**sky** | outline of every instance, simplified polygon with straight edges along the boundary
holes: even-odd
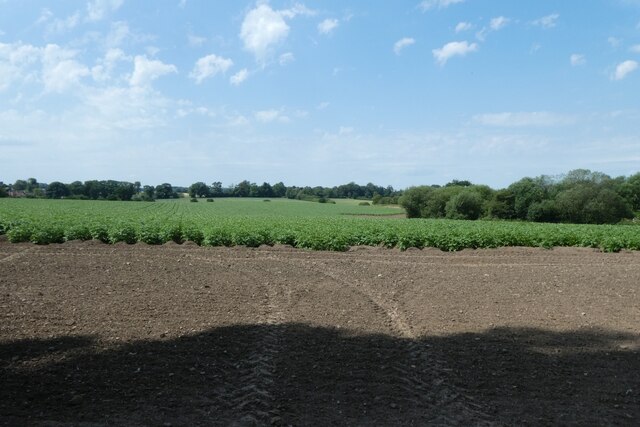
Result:
[[[165,182],[187,186],[196,181],[236,184],[243,180],[305,186],[333,186],[353,181],[402,188],[417,185],[443,184],[457,178],[501,188],[526,176],[558,175],[579,167],[625,177],[640,172],[640,0],[338,0],[148,0],[0,0],[0,180],[8,183],[35,176],[40,182],[111,179],[155,185]]]

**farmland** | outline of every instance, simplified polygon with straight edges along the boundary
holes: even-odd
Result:
[[[107,243],[133,243],[162,244],[170,241],[178,243],[189,241],[205,246],[249,246],[283,244],[306,249],[343,251],[354,246],[379,246],[402,249],[432,247],[454,252],[465,248],[490,248],[510,246],[545,247],[565,246],[590,247],[613,252],[623,249],[640,250],[640,227],[629,225],[590,225],[554,224],[496,221],[464,221],[433,219],[400,219],[401,209],[394,207],[362,206],[356,201],[340,200],[334,205],[282,199],[217,199],[212,203],[206,202],[190,203],[188,199],[150,203],[24,199],[0,199],[0,233],[5,234],[10,242],[30,242],[38,244],[60,243],[75,240],[97,240]]]
[[[606,253],[586,248],[510,248],[448,252],[432,249],[399,251],[380,248],[353,248],[346,252],[306,251],[285,247],[199,247],[191,243],[156,245],[107,245],[92,241],[40,246],[27,243],[12,244],[0,238],[0,425],[72,426],[377,425],[636,425],[640,417],[640,358],[639,313],[640,252]]]
[[[344,200],[326,204],[278,199],[219,199],[194,203],[186,199],[150,203],[22,199],[0,199],[0,306],[3,318],[0,324],[0,425],[399,425],[632,424],[640,418],[638,384],[640,252],[619,249],[639,249],[639,227],[548,224],[519,222],[404,219],[399,208],[370,206]],[[584,246],[597,249],[557,247]]]

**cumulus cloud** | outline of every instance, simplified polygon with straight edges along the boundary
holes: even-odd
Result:
[[[555,13],[548,15],[533,21],[532,22],[533,25],[539,26],[545,29],[553,28],[557,25],[557,21],[560,15],[558,13]]]
[[[134,59],[134,70],[129,80],[130,86],[147,86],[154,80],[164,75],[178,72],[177,68],[171,64],[166,64],[159,60],[150,60],[144,55],[137,55]]]
[[[95,21],[99,21],[106,17],[110,13],[115,11],[121,7],[124,1],[125,0],[92,0],[87,5],[87,11],[86,20],[90,22]]]
[[[394,45],[393,50],[396,55],[400,55],[401,51],[405,48],[414,44],[415,43],[415,39],[407,37],[404,37],[396,42]]]
[[[241,84],[242,83],[248,78],[249,74],[248,70],[245,68],[239,71],[230,77],[230,82],[231,84],[236,86]]]
[[[631,46],[629,50],[634,53],[640,53],[640,44],[635,44],[637,45]]]
[[[258,62],[264,65],[276,46],[283,42],[288,36],[290,28],[284,18],[291,19],[299,15],[313,15],[315,12],[302,5],[298,4],[291,8],[277,11],[272,9],[268,3],[258,3],[255,8],[251,9],[245,16],[241,26],[240,37],[244,45],[244,49],[252,53]]]
[[[130,61],[132,58],[128,56],[120,49],[114,48],[110,48],[106,53],[104,57],[98,60],[96,65],[91,68],[91,74],[94,80],[101,82],[109,80],[114,69],[117,63],[121,61]]]
[[[220,73],[225,73],[233,64],[233,60],[221,57],[214,54],[210,54],[197,60],[193,70],[189,75],[189,77],[195,80],[198,85],[207,78],[212,77]]]
[[[33,66],[41,60],[41,49],[33,45],[18,43],[6,44],[0,42],[0,91],[5,90],[11,86],[13,82],[20,81],[31,78],[35,78],[36,72]]]
[[[463,3],[465,0],[424,0],[418,4],[418,8],[424,12],[428,11],[432,9],[442,9],[454,4]]]
[[[432,50],[433,55],[439,65],[445,65],[447,61],[451,58],[455,56],[465,56],[469,53],[474,52],[478,50],[478,45],[474,43],[469,44],[466,40],[461,42],[451,42],[446,44],[441,48]]]
[[[339,25],[339,21],[336,19],[326,19],[324,20],[318,24],[317,28],[319,33],[323,35],[328,35],[332,33]]]
[[[60,93],[77,84],[81,78],[90,75],[90,69],[73,58],[77,55],[77,52],[63,48],[54,44],[50,44],[45,47],[42,52],[42,79],[46,92],[56,92]]]
[[[471,23],[465,22],[460,22],[456,25],[455,30],[456,33],[467,31],[473,28],[473,26]]]
[[[612,80],[621,80],[627,77],[631,73],[635,71],[638,67],[638,62],[631,60],[627,60],[617,65],[615,71],[612,76]]]
[[[570,62],[572,66],[578,66],[583,65],[586,63],[586,59],[585,55],[581,54],[572,54],[570,57]]]

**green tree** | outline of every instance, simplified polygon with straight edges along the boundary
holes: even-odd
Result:
[[[625,199],[634,211],[640,211],[640,173],[637,173],[629,177],[624,180],[620,187],[620,195],[625,198]]]
[[[203,182],[197,182],[192,184],[189,188],[189,195],[191,198],[200,197],[209,197],[209,187]]]
[[[75,196],[79,196],[84,195],[85,189],[83,183],[79,181],[75,181],[67,185],[68,190],[69,188],[70,195]]]
[[[511,190],[507,189],[503,189],[495,192],[492,198],[487,204],[487,215],[490,217],[500,219],[513,219],[516,217],[515,212],[515,196]]]
[[[527,215],[527,220],[535,222],[547,222],[552,223],[560,221],[560,215],[557,207],[555,201],[548,199],[546,199],[539,202],[535,202],[530,205]]]
[[[542,178],[535,179],[527,177],[520,180],[512,184],[507,188],[514,194],[514,203],[515,217],[519,219],[526,219],[530,207],[533,203],[540,202],[548,196],[547,188]]]
[[[174,190],[171,184],[167,183],[163,183],[155,187],[155,197],[158,199],[170,199],[177,198],[178,194]],[[191,186],[189,192],[191,196]],[[199,184],[204,184],[203,182]],[[203,197],[205,196],[200,196]]]
[[[55,181],[49,184],[46,189],[46,197],[48,198],[59,199],[67,197],[71,194],[66,184],[61,182]]]
[[[214,182],[211,184],[210,191],[210,197],[223,197],[224,195],[222,184],[221,182]]]
[[[435,189],[427,186],[419,186],[417,187],[412,187],[406,190],[399,201],[400,205],[405,209],[407,218],[418,218],[423,217],[423,210]]]
[[[477,220],[481,216],[483,200],[479,193],[471,189],[460,192],[451,198],[446,204],[445,209],[447,218],[452,219]]]
[[[584,219],[586,223],[605,224],[605,223],[614,224],[626,218],[633,218],[633,213],[628,203],[620,195],[609,189],[604,188],[595,197],[589,200],[584,207]]]
[[[287,189],[283,182],[279,182],[275,184],[274,184],[272,188],[273,192],[273,197],[277,197],[281,198],[286,196],[286,193]]]
[[[251,191],[251,184],[248,180],[244,180],[238,184],[234,189],[234,191],[233,195],[236,197],[250,197]]]
[[[13,185],[13,190],[16,191],[26,191],[27,189],[27,181],[18,179],[20,180],[16,180],[14,184]]]
[[[154,187],[150,185],[146,185],[142,187],[142,194],[141,199],[144,201],[153,201],[155,198],[155,187]]]

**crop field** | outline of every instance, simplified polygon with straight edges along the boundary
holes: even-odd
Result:
[[[0,199],[0,234],[6,234],[10,242],[30,242],[38,244],[60,243],[73,240],[97,240],[107,243],[134,243],[161,244],[171,241],[178,243],[189,241],[206,246],[241,246],[256,247],[262,245],[284,244],[306,249],[343,251],[353,246],[380,246],[399,249],[433,247],[448,251],[454,251],[466,248],[490,248],[510,246],[542,247],[569,246],[598,248],[612,253],[623,249],[640,250],[640,227],[629,225],[585,225],[551,224],[493,221],[465,221],[397,218],[403,213],[401,209],[394,207],[360,206],[356,201],[339,201],[336,205],[277,199],[266,201],[258,199],[218,199],[212,203],[206,202],[190,203],[187,199],[152,203],[19,199]]]

